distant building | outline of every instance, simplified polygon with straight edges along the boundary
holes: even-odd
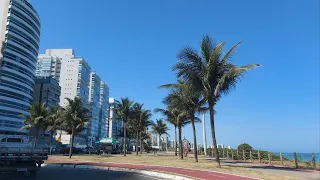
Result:
[[[107,137],[108,134],[107,134],[109,127],[109,117],[108,119],[109,111],[109,88],[106,83],[102,81],[100,85],[100,93],[99,110],[99,137]]]
[[[89,95],[89,105],[91,112],[92,119],[89,123],[88,130],[88,135],[98,140],[100,137],[101,132],[99,132],[99,128],[100,104],[100,90],[101,80],[99,76],[94,72],[91,72],[90,75]]]
[[[90,72],[91,68],[87,62],[82,58],[76,56],[73,49],[47,49],[45,54],[39,54],[37,64],[36,74],[43,76],[51,76],[58,81],[62,92],[60,98],[60,106],[64,107],[69,104],[66,98],[74,99],[77,96],[81,98],[84,104],[88,107],[89,105],[89,94]]]
[[[56,80],[51,77],[36,77],[35,82],[33,94],[33,102],[42,104],[45,103],[46,107],[53,107],[59,105],[61,90],[61,88]]]

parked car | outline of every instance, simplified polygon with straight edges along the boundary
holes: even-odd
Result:
[[[59,150],[59,153],[62,154],[68,154],[70,150],[70,145],[62,145]],[[72,151],[74,155],[75,154],[79,154],[84,152],[82,150],[81,148],[73,147]]]

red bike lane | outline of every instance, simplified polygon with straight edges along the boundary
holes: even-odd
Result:
[[[154,171],[172,174],[179,175],[191,178],[205,180],[252,180],[255,178],[252,178],[227,174],[216,172],[205,171],[199,170],[172,167],[159,166],[151,165],[129,164],[111,163],[104,163],[90,162],[72,161],[57,160],[49,159],[48,161],[51,163],[62,163],[76,165],[86,165],[95,166],[110,167],[121,168],[136,169],[141,170]]]

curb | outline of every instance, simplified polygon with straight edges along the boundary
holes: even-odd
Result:
[[[100,170],[117,171],[122,171],[127,172],[136,173],[153,177],[163,178],[167,179],[178,180],[195,180],[193,179],[173,174],[168,174],[164,172],[150,171],[142,170],[127,168],[112,167],[104,166],[94,166],[88,165],[66,164],[60,163],[62,164],[44,164],[41,166],[46,167],[50,167],[69,168],[88,169]]]

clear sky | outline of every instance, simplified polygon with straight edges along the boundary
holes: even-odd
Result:
[[[161,102],[168,91],[157,89],[159,85],[175,82],[175,75],[171,70],[172,65],[177,62],[176,53],[187,44],[199,49],[199,42],[204,34],[213,35],[218,41],[227,40],[227,49],[239,41],[243,41],[233,59],[234,64],[243,65],[249,63],[260,63],[262,67],[247,73],[234,91],[221,99],[217,106],[216,125],[218,142],[235,147],[240,143],[247,142],[257,149],[288,152],[320,152],[319,91],[319,0],[270,0],[266,1],[246,0],[203,1],[181,0],[119,0],[115,1],[99,0],[56,0],[52,1],[34,0],[29,0],[40,14],[42,24],[40,53],[42,53],[48,48],[72,48],[76,50],[76,55],[84,57],[92,67],[110,87],[111,96],[116,98],[127,97],[138,102],[144,103],[146,107],[151,109],[164,107]],[[212,144],[208,115],[206,119],[208,144]],[[183,130],[183,135],[191,140],[192,136],[190,125]],[[202,133],[201,124],[197,125],[198,142],[202,144]],[[155,114],[153,119],[159,118],[160,114]],[[175,138],[171,132],[171,138]]]

